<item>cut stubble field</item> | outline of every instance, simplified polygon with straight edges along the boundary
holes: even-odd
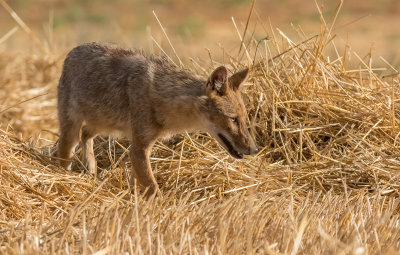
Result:
[[[344,46],[344,53],[337,50],[334,29],[335,18],[326,21],[321,14],[321,28],[316,36],[307,36],[298,30],[300,40],[293,41],[284,34],[261,23],[270,39],[256,41],[249,31],[237,30],[244,40],[238,42],[237,52],[224,51],[224,64],[209,54],[209,59],[185,61],[178,48],[164,51],[177,65],[183,58],[184,68],[205,77],[214,68],[223,64],[233,73],[246,67],[251,69],[250,77],[244,85],[243,93],[248,113],[248,123],[260,149],[258,155],[240,160],[233,159],[207,134],[185,134],[156,144],[151,157],[152,168],[163,195],[146,199],[134,189],[132,193],[127,182],[131,167],[128,157],[129,143],[122,139],[100,137],[95,140],[95,152],[99,167],[97,179],[85,173],[77,149],[73,164],[75,171],[70,172],[59,167],[55,154],[57,138],[56,88],[66,50],[51,51],[39,40],[28,52],[0,52],[0,82],[1,86],[0,133],[0,253],[11,254],[292,254],[399,254],[400,244],[400,152],[400,97],[399,74],[388,62],[385,67],[387,76],[378,75],[370,55],[363,57]],[[357,65],[347,63],[350,55],[358,61]]]

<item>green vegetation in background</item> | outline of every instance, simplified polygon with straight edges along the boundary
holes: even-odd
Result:
[[[221,8],[221,11],[234,7],[241,5],[248,7],[252,1],[253,0],[221,0],[217,1],[212,1],[212,5],[213,3],[215,7]],[[246,11],[248,11],[247,8]]]
[[[221,0],[222,3],[223,1],[223,3],[228,5],[232,5],[247,4],[252,2],[252,0]]]
[[[251,2],[253,0],[217,0],[219,1],[211,0],[203,0],[204,4],[217,4],[230,5],[247,4]],[[187,3],[191,1],[177,0],[152,0],[149,2],[157,4],[174,4],[186,2]],[[144,0],[136,0],[136,2],[141,2]]]
[[[148,17],[140,17],[134,22],[133,26],[133,30],[136,31],[142,32],[146,30],[147,26],[149,26],[150,22]]]
[[[59,28],[72,24],[79,22],[87,22],[96,25],[101,25],[106,23],[109,19],[109,17],[102,13],[93,11],[86,11],[84,7],[80,5],[73,4],[68,7],[68,8],[65,13],[60,13],[55,15],[54,20],[54,28]],[[98,0],[89,0],[92,1],[100,1]]]
[[[185,18],[176,28],[177,33],[182,36],[189,36],[193,34],[198,35],[202,33],[204,28],[204,22],[202,18],[198,16],[192,15],[186,17]]]
[[[389,33],[391,34],[387,34],[385,37],[386,40],[390,42],[400,41],[400,33]]]
[[[107,23],[107,22],[109,19],[108,17],[102,14],[98,13],[92,13],[88,15],[86,19],[89,22],[95,24],[99,24],[101,25]]]
[[[75,2],[80,3],[78,2],[83,3],[98,3],[105,2],[109,2],[109,0],[75,0]]]
[[[23,9],[21,8],[25,8],[30,5],[31,0],[16,0],[15,3],[16,8]]]

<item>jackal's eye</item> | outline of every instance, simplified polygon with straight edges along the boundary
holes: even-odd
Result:
[[[238,118],[234,117],[235,118],[231,118],[231,121],[237,126],[239,126],[239,123]]]

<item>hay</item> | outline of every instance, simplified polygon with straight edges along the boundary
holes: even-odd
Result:
[[[300,33],[301,43],[296,44],[282,32],[278,35],[273,34],[270,42],[263,41],[255,55],[257,41],[253,38],[246,44],[245,38],[241,38],[243,47],[239,56],[225,54],[230,61],[229,68],[233,72],[254,62],[249,56],[258,56],[244,90],[251,128],[261,149],[257,156],[239,160],[232,159],[213,139],[201,133],[179,136],[166,143],[157,143],[153,151],[151,162],[163,196],[145,201],[140,194],[129,194],[127,180],[131,165],[125,153],[129,144],[125,141],[102,137],[95,141],[95,152],[100,171],[98,179],[80,173],[83,169],[77,156],[74,161],[75,172],[68,172],[59,167],[53,155],[57,138],[56,103],[56,88],[64,52],[0,53],[1,110],[0,152],[0,252],[10,254],[67,254],[72,253],[121,254],[266,254],[375,254],[387,252],[393,254],[400,249],[400,215],[399,104],[400,92],[398,75],[382,79],[373,68],[371,56],[359,59],[359,66],[352,70],[346,62],[350,52],[328,57],[327,52],[332,48],[337,53],[331,28],[323,24],[318,35],[309,38]]]

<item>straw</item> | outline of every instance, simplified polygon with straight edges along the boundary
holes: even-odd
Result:
[[[257,254],[395,254],[400,248],[400,162],[399,158],[400,138],[400,89],[398,75],[379,77],[370,55],[358,58],[356,65],[348,66],[337,52],[335,58],[325,53],[335,47],[334,26],[321,20],[321,31],[316,35],[299,39],[291,38],[282,30],[269,36],[270,42],[259,45],[266,54],[259,54],[243,91],[252,131],[260,149],[256,156],[235,160],[212,138],[203,133],[183,134],[168,141],[156,143],[151,158],[153,170],[163,196],[145,199],[135,187],[129,187],[128,180],[131,170],[131,165],[126,153],[129,144],[127,140],[101,137],[95,139],[95,153],[98,165],[97,179],[85,173],[76,150],[72,173],[58,166],[56,155],[58,124],[56,120],[56,90],[64,52],[15,53],[0,52],[0,73],[2,87],[0,124],[0,254]],[[245,35],[237,28],[231,36],[239,35],[238,45],[249,55],[254,55],[258,41],[251,40],[248,48],[244,43]],[[192,61],[200,75],[211,72],[213,63],[219,60],[211,50],[205,61],[209,66]],[[224,50],[227,68],[232,71],[252,63],[251,58],[241,62]],[[387,63],[391,73],[398,72]],[[190,63],[182,61],[188,69]]]

